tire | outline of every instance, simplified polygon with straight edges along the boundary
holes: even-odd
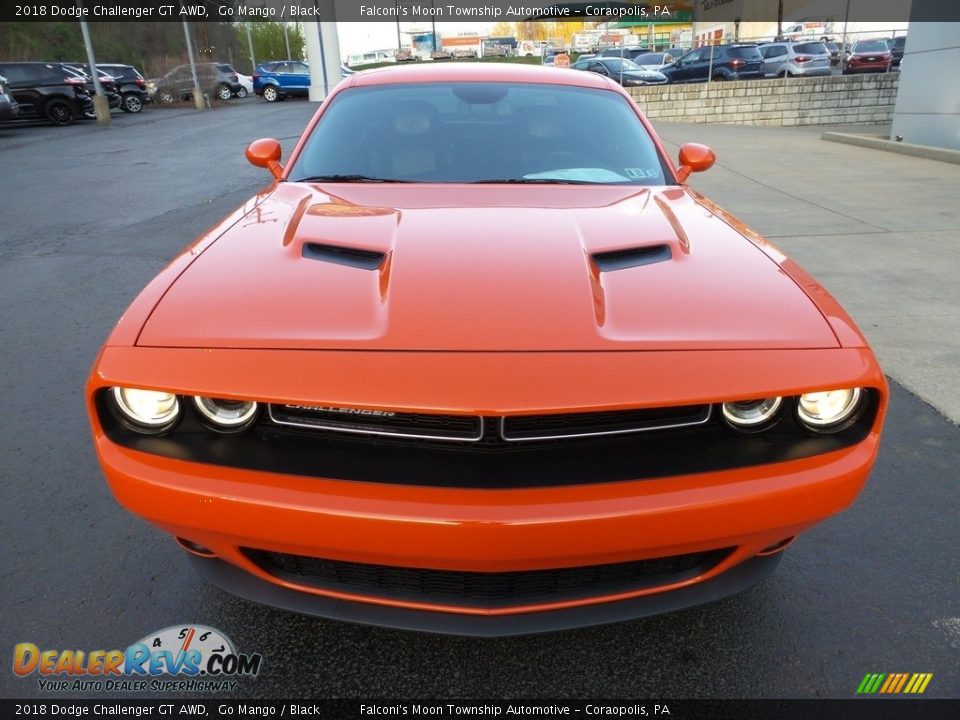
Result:
[[[171,91],[167,90],[162,90],[157,93],[157,98],[160,103],[165,104],[172,104],[176,99],[174,95]]]
[[[142,111],[143,107],[143,102],[137,94],[133,93],[128,93],[123,96],[121,107],[124,112],[131,113],[138,113]]]
[[[217,98],[223,101],[229,100],[233,95],[233,93],[229,86],[225,84],[220,84],[216,90],[216,94]]]
[[[263,88],[262,95],[265,101],[270,102],[274,102],[281,98],[275,86],[269,85]]]
[[[44,114],[47,120],[52,124],[56,126],[66,126],[72,124],[75,120],[75,113],[73,108],[67,101],[54,99],[48,102],[44,107]]]
[[[248,92],[245,87],[241,86],[235,95],[239,98],[245,98],[248,96]]]

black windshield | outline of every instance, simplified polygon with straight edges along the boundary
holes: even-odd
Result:
[[[288,176],[295,181],[335,177],[363,178],[374,181],[461,183],[535,181],[604,184],[663,185],[665,169],[653,142],[627,99],[609,90],[543,84],[467,82],[382,85],[347,89],[336,96],[321,118]]]

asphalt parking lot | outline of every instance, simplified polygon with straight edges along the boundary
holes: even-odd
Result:
[[[190,109],[149,109],[140,115],[118,115],[109,130],[87,123],[68,128],[0,126],[0,390],[0,514],[6,542],[0,558],[0,656],[8,667],[14,643],[32,642],[43,648],[121,648],[160,628],[189,622],[213,626],[231,636],[239,650],[265,656],[261,675],[238,686],[240,697],[839,697],[851,697],[866,672],[933,672],[927,697],[960,697],[960,560],[957,552],[960,511],[960,402],[957,398],[960,239],[960,175],[955,166],[822,142],[818,130],[660,125],[671,152],[687,139],[714,145],[720,165],[692,183],[795,256],[845,303],[870,337],[893,384],[884,445],[870,482],[855,506],[799,538],[770,579],[738,596],[697,609],[623,624],[540,636],[490,640],[429,636],[306,618],[246,603],[201,582],[172,541],[120,508],[110,495],[93,454],[83,404],[83,386],[94,355],[114,322],[145,283],[190,240],[268,182],[266,172],[246,164],[242,150],[251,139],[274,135],[289,149],[316,107],[306,102],[247,102],[198,114]],[[41,697],[35,679],[20,679],[8,670],[0,673],[0,697]]]

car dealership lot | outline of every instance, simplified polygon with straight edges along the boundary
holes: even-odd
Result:
[[[70,128],[0,126],[4,219],[0,247],[0,381],[5,397],[0,444],[0,512],[8,540],[0,568],[0,653],[25,640],[46,648],[119,649],[161,627],[197,622],[224,630],[241,651],[264,654],[261,677],[241,682],[236,695],[270,697],[327,696],[390,697],[471,696],[850,697],[866,672],[933,672],[927,695],[952,698],[960,695],[956,533],[960,502],[955,488],[960,464],[960,430],[934,408],[960,420],[956,391],[957,243],[959,180],[954,166],[820,142],[817,130],[659,125],[672,153],[684,140],[708,142],[718,151],[718,166],[693,180],[694,186],[774,240],[835,293],[861,324],[894,382],[884,447],[868,488],[851,509],[802,536],[770,579],[738,597],[673,615],[566,633],[499,640],[436,637],[309,619],[246,603],[203,584],[171,541],[118,507],[103,482],[90,443],[81,390],[95,352],[113,323],[140,288],[190,240],[266,183],[269,175],[246,164],[242,148],[255,137],[278,136],[288,151],[316,106],[294,100],[275,106],[251,101],[200,114],[188,109],[149,110],[139,115],[118,117],[108,131],[87,123]],[[0,672],[0,695],[39,696],[37,684]]]

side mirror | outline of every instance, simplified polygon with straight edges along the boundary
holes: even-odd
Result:
[[[714,152],[708,147],[704,145],[695,143],[687,143],[682,146],[679,151],[679,160],[680,166],[678,172],[678,178],[681,182],[685,182],[689,175],[693,172],[701,172],[707,170],[715,163],[716,157]]]
[[[281,145],[276,139],[270,138],[255,140],[247,148],[245,152],[246,158],[252,165],[268,169],[271,174],[275,179],[279,179],[282,175],[283,171],[283,167],[280,162],[281,154]]]

